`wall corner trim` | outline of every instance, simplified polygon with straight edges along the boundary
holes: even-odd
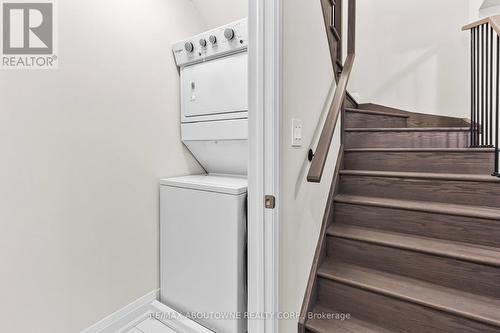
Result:
[[[146,310],[152,302],[159,299],[159,289],[156,289],[139,298],[120,309],[84,330],[80,333],[114,332],[118,329],[126,325]]]

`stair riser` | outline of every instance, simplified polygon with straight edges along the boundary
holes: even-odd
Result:
[[[500,235],[500,215],[498,220],[490,220],[459,216],[404,210],[400,209],[335,203],[334,216],[335,223],[365,227],[375,228],[379,230],[383,230],[403,233],[426,237],[462,242],[487,246],[498,246],[498,235]]]
[[[319,302],[325,307],[336,309],[343,313],[349,313],[353,318],[357,318],[368,321],[397,332],[412,333],[434,332],[449,333],[463,332],[474,333],[498,333],[500,329],[489,326],[460,317],[415,304],[406,302],[393,298],[378,294],[325,279],[319,278],[319,285],[320,297]]]
[[[346,128],[402,128],[407,127],[407,118],[386,116],[380,115],[373,115],[354,112],[346,112],[346,116],[345,125]]]
[[[359,176],[341,175],[341,194],[378,197],[382,197],[394,199],[438,202],[454,204],[500,207],[500,183],[494,182],[481,182],[453,181],[433,179],[429,180],[425,179],[398,178],[367,176]]]
[[[498,298],[500,294],[500,268],[476,263],[408,250],[336,237],[328,236],[327,252],[333,261],[339,261],[360,266],[418,279],[446,287]]]
[[[445,116],[441,116],[430,114],[409,112],[404,110],[377,105],[371,104],[361,104],[358,108],[365,110],[369,110],[379,112],[386,112],[402,114],[408,116],[408,126],[411,127],[467,127],[471,125],[465,119]]]
[[[346,148],[466,148],[470,146],[469,132],[459,131],[454,132],[446,131],[431,131],[427,132],[417,131],[404,132],[400,131],[396,132],[381,131],[377,132],[363,132],[355,131],[351,132],[347,131],[345,135]]]
[[[386,152],[382,151],[366,152],[352,152],[346,151],[344,154],[345,169],[352,170],[400,171],[401,172],[420,172],[443,173],[482,174],[491,174],[493,170],[493,166],[494,154],[490,152]]]

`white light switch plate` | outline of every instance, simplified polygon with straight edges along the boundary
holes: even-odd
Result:
[[[303,126],[302,120],[298,119],[292,119],[292,147],[301,147],[302,145],[302,124]]]

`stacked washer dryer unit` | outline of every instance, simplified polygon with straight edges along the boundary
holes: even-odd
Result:
[[[160,188],[161,270],[161,301],[180,312],[194,314],[191,318],[217,333],[243,333],[247,331],[244,315],[247,303],[246,284],[246,216],[248,145],[248,36],[246,19],[207,32],[175,44],[173,50],[176,62],[180,69],[181,95],[181,134],[183,142],[208,173],[201,175],[195,175],[161,180]]]

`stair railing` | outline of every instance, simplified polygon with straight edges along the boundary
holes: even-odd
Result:
[[[348,24],[347,47],[347,58],[342,65],[342,0],[321,0],[322,8],[333,67],[337,85],[332,103],[325,121],[315,153],[311,153],[311,165],[307,177],[308,182],[320,182],[322,177],[335,129],[346,98],[352,103],[356,103],[347,92],[347,87],[353,66],[355,57],[356,10],[356,0],[348,0]]]
[[[500,84],[499,80],[500,74],[500,15],[488,17],[467,25],[462,28],[463,31],[470,30],[471,42],[471,113],[470,136],[470,148],[494,148],[495,152],[495,157],[492,176],[500,177],[499,168],[499,104]]]
[[[315,153],[310,151],[311,164],[307,177],[308,182],[320,182],[322,177],[326,161],[339,116],[343,110],[344,103],[357,107],[356,101],[347,93],[346,89],[353,66],[355,54],[356,0],[348,0],[348,23],[347,58],[342,65],[342,0],[321,0],[322,8],[334,73],[337,85],[319,140]],[[325,253],[325,243],[326,231],[333,209],[333,205],[327,204],[319,239],[312,265],[300,314],[298,325],[298,333],[305,333],[305,323],[312,308],[315,290],[315,279],[321,259]],[[341,146],[334,173],[338,177],[333,179],[329,195],[328,202],[332,203],[334,194],[337,187],[339,170],[342,164],[343,148]]]

